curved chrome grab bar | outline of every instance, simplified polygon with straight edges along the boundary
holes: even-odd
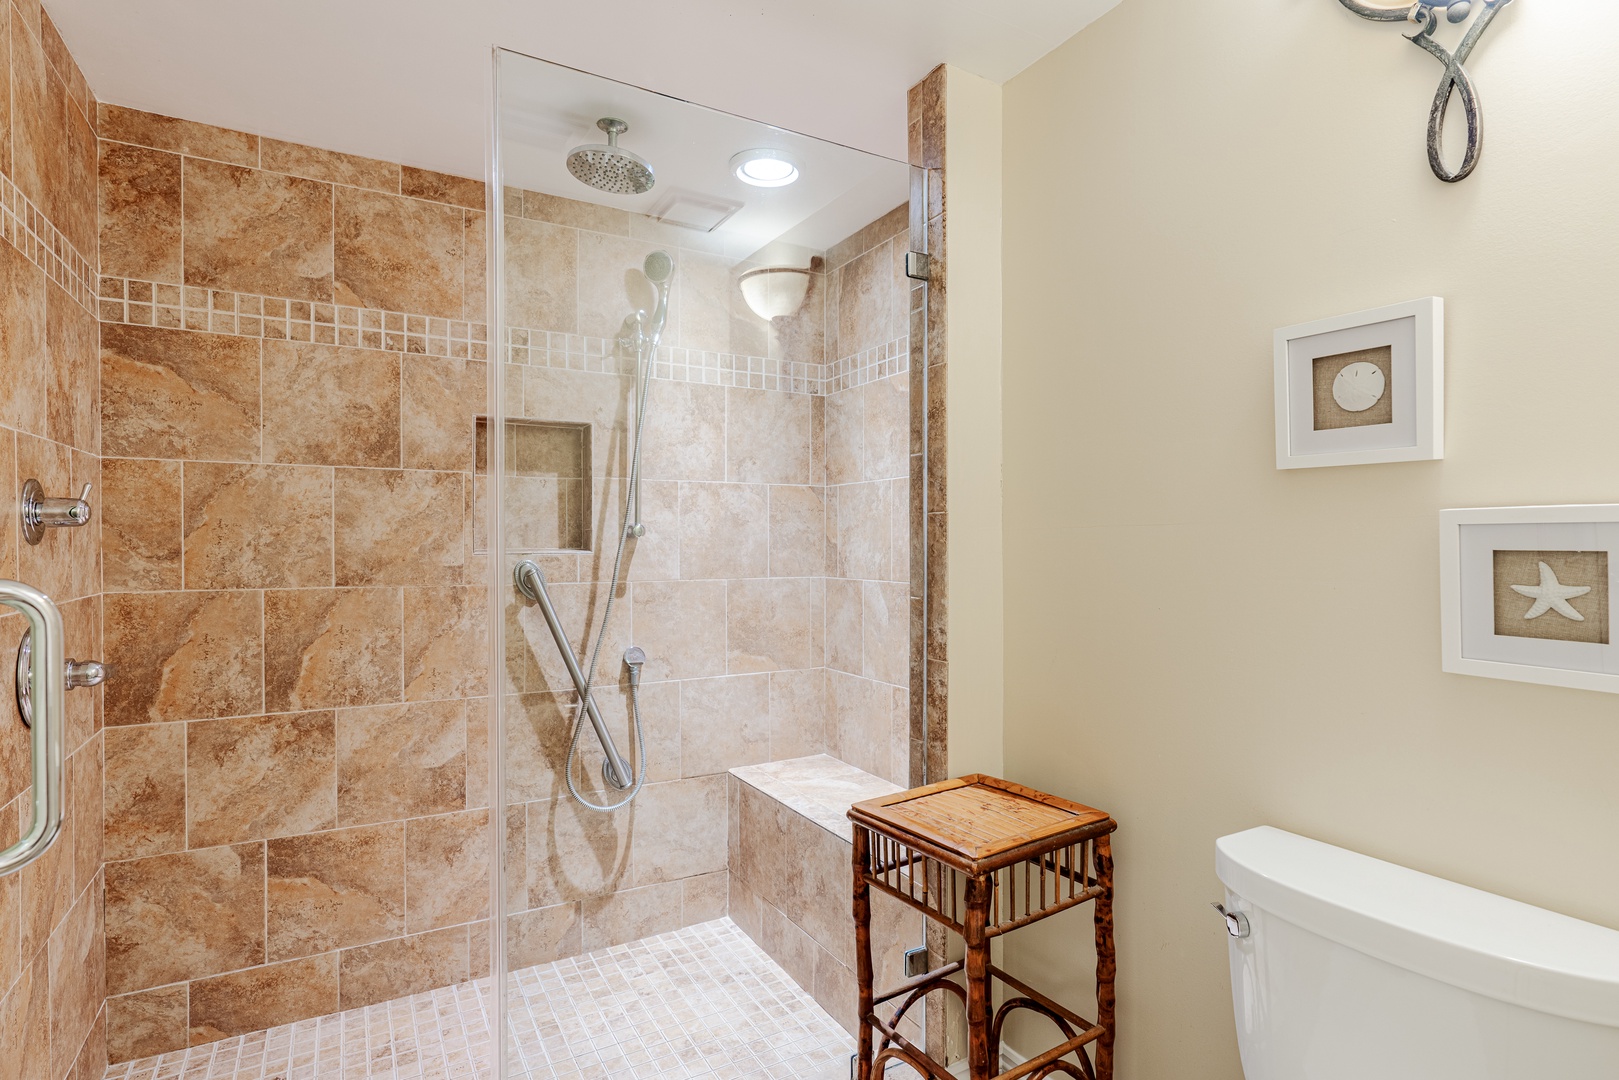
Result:
[[[28,622],[33,643],[29,675],[34,712],[31,730],[32,756],[33,814],[31,828],[19,841],[0,852],[0,877],[17,871],[44,855],[60,833],[63,817],[64,738],[63,731],[66,670],[63,623],[58,608],[44,592],[17,581],[0,580],[0,602],[21,610]]]

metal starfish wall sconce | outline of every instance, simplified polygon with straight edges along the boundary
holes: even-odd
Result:
[[[1475,5],[1474,0],[1419,0],[1407,6],[1384,7],[1353,0],[1339,0],[1348,10],[1366,19],[1389,22],[1411,22],[1420,28],[1407,38],[1438,59],[1445,69],[1431,108],[1428,130],[1428,154],[1430,166],[1436,177],[1447,183],[1456,183],[1472,173],[1482,152],[1483,137],[1481,108],[1476,88],[1463,65],[1494,18],[1512,0],[1479,0],[1484,8],[1466,32],[1460,45],[1452,53],[1431,38],[1442,12],[1450,23],[1460,23],[1466,19]],[[1459,94],[1467,123],[1467,146],[1460,168],[1450,171],[1443,160],[1442,147],[1444,119],[1453,93]]]

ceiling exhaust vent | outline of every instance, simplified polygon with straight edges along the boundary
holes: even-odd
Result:
[[[665,196],[651,211],[651,216],[661,222],[703,232],[712,232],[742,208],[742,203],[677,189],[669,191]]]

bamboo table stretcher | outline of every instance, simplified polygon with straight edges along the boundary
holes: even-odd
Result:
[[[853,823],[853,907],[859,999],[858,1080],[872,1080],[892,1060],[903,1061],[931,1080],[954,1080],[945,1068],[898,1032],[899,1022],[909,1009],[936,989],[953,993],[962,1001],[967,1015],[969,1080],[1040,1080],[1058,1073],[1087,1080],[1111,1080],[1113,1073],[1115,952],[1113,938],[1113,868],[1109,836],[1118,826],[1105,812],[998,779],[975,774],[853,805],[848,815]],[[990,942],[996,937],[1084,903],[1092,903],[1096,946],[1096,1020],[1090,1021],[990,964]],[[871,935],[871,889],[887,893],[962,936],[966,946],[965,960],[949,963],[880,993],[875,990]],[[1003,1073],[999,1071],[1001,1033],[1007,1016],[1026,1008],[1053,1020],[1064,1039],[1058,1045]],[[1006,986],[1012,994],[991,1016],[992,979]],[[876,1007],[898,1000],[894,1014],[884,1019]]]

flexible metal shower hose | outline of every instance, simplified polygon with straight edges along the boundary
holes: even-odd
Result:
[[[642,441],[652,366],[655,361],[659,335],[653,335],[645,362],[645,375],[641,377],[631,463],[625,494],[624,511],[603,618],[591,655],[577,709],[566,765],[566,782],[571,796],[585,807],[600,811],[612,811],[627,805],[635,799],[644,785],[647,768],[647,758],[638,697],[639,679],[633,671],[630,682],[631,712],[636,742],[637,776],[629,792],[620,801],[607,804],[594,804],[577,789],[574,773],[578,744],[586,719],[598,662],[609,625],[621,573],[623,556],[629,536],[633,494],[640,466]],[[614,762],[614,772],[620,768],[620,763]],[[636,359],[641,360],[639,346]]]

